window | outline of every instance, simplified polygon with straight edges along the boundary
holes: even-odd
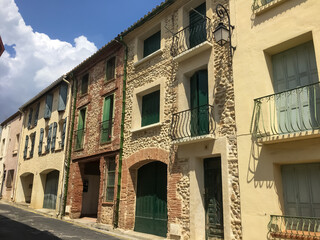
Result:
[[[51,143],[51,151],[52,153],[55,149],[56,137],[57,128],[57,124],[55,121],[53,124],[53,131]]]
[[[16,141],[15,142],[14,151],[17,151],[19,147],[19,144],[20,134],[16,134]]]
[[[85,94],[89,91],[88,90],[89,74],[87,74],[82,77],[81,86],[81,94]]]
[[[5,143],[5,139],[3,139],[2,142],[1,151],[0,156],[3,156],[4,154]]]
[[[108,202],[112,202],[114,199],[114,191],[115,179],[115,175],[116,165],[114,157],[113,158],[109,158],[106,162],[106,168],[107,166],[106,172],[107,176],[106,189],[106,196],[105,200]]]
[[[29,112],[28,121],[28,129],[31,128],[32,121],[33,109],[34,108],[30,108]]]
[[[144,40],[144,46],[143,57],[145,57],[158,50],[159,48],[160,50],[161,35],[161,31],[158,31],[158,32],[154,34],[148,38]]]
[[[116,59],[117,58],[113,57],[109,59],[106,64],[106,80],[110,80],[115,78],[115,63]]]
[[[159,122],[160,101],[160,90],[159,90],[143,96],[142,99],[142,106],[141,125],[142,127],[148,125]]]
[[[28,144],[29,136],[27,135],[26,134],[25,145],[23,158],[26,159],[27,157]]]
[[[313,44],[310,40],[310,42],[303,44],[280,53],[272,56],[273,78],[273,84],[276,95],[275,99],[279,132],[286,133],[304,131],[311,129],[318,128],[320,117],[319,111],[320,97],[320,90],[318,82],[318,74],[314,50]]]
[[[9,170],[8,173],[6,183],[6,187],[8,188],[12,188],[12,184],[14,175],[14,170]]]
[[[104,101],[103,113],[103,117],[101,125],[101,135],[100,142],[103,143],[109,142],[111,140],[112,130],[112,126],[113,108],[113,95],[109,95],[111,96],[107,96]]]
[[[47,119],[51,117],[52,108],[53,96],[52,94],[48,94],[46,97],[46,102],[45,109],[44,118]]]
[[[191,48],[198,45],[206,40],[207,36],[206,29],[206,20],[207,19],[202,16],[206,16],[206,4],[204,1],[204,3],[195,8],[195,10],[191,10],[189,13],[189,38],[190,48]]]
[[[42,153],[43,137],[44,133],[44,129],[42,127],[40,130],[40,135],[38,149],[38,155],[40,156]]]
[[[62,130],[61,135],[61,146],[62,150],[64,148],[65,140],[66,128],[67,118],[65,118],[63,122]]]
[[[59,100],[58,107],[58,111],[64,111],[66,108],[67,97],[68,85],[64,83],[60,86],[59,95]]]
[[[319,187],[320,179],[320,166],[319,162],[314,164],[307,164],[285,165],[281,168],[282,179],[284,198],[285,215],[292,216],[315,217],[320,217],[320,185]]]
[[[38,119],[39,115],[40,103],[40,101],[37,105],[35,114],[34,125],[35,127],[37,124]]]
[[[35,140],[36,136],[36,132],[35,132],[30,135],[31,145],[30,154],[30,158],[32,158],[33,157],[34,149]]]
[[[49,153],[50,149],[51,139],[52,129],[52,125],[54,124],[50,124],[49,127],[47,134],[47,142],[46,149],[46,153]]]
[[[78,127],[76,133],[76,144],[75,149],[77,150],[82,149],[83,145],[84,134],[85,130],[84,128],[85,128],[86,109],[87,108],[84,108],[80,110],[79,114],[78,123]]]

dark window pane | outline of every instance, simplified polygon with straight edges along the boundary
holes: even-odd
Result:
[[[143,57],[145,57],[156,51],[161,48],[160,47],[161,33],[160,31],[156,33],[148,38],[144,40],[144,52]]]

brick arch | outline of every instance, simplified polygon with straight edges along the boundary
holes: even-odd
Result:
[[[142,166],[150,162],[155,161],[159,161],[164,163],[168,165],[169,163],[169,152],[159,148],[144,148],[146,149],[142,149],[135,153],[131,155],[125,160],[127,164],[127,168],[131,170],[139,169]]]

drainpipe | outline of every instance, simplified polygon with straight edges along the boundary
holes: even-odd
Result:
[[[57,217],[62,216],[61,214],[62,208],[61,210],[62,206],[62,202],[64,197],[63,198],[64,194],[65,186],[63,186],[61,190],[61,193],[59,203],[59,211],[58,209]],[[70,83],[67,79],[66,81],[66,76],[65,74],[62,78],[62,81],[68,84],[69,88],[71,85]],[[63,177],[62,181],[64,184],[66,177],[66,171],[63,172]],[[69,118],[70,115],[68,114],[67,118]],[[66,157],[64,162],[66,162],[67,158]],[[64,170],[66,170],[65,168]]]
[[[116,207],[114,221],[114,227],[117,228],[119,224],[119,214],[120,196],[121,186],[122,166],[123,151],[124,133],[124,129],[125,111],[126,91],[127,70],[127,63],[128,47],[124,41],[123,40],[122,36],[119,36],[119,38],[115,40],[125,47],[124,62],[123,83],[123,88],[122,92],[123,96],[122,103],[122,114],[121,123],[120,144],[119,156],[118,173],[118,177],[117,192]]]
[[[63,203],[62,214],[60,215],[64,216],[65,215],[65,211],[67,199],[68,186],[69,178],[70,165],[71,159],[72,148],[73,134],[74,129],[75,113],[76,109],[77,89],[77,83],[75,80],[73,73],[71,73],[70,76],[73,80],[73,87],[74,85],[73,94],[73,103],[72,116],[70,128],[70,133],[69,144],[68,155],[66,164],[65,169],[65,175],[64,192]]]

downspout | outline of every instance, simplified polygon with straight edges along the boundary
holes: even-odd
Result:
[[[123,96],[122,103],[122,115],[121,122],[120,143],[119,158],[118,171],[118,175],[117,194],[116,205],[114,221],[114,227],[117,228],[119,224],[119,214],[120,196],[121,186],[122,166],[123,151],[124,133],[124,128],[125,112],[126,90],[127,70],[127,65],[128,47],[126,43],[123,40],[122,36],[118,36],[120,38],[115,40],[125,47],[124,62],[123,83],[123,88],[122,92]]]
[[[62,212],[62,202],[64,198],[64,196],[65,186],[63,186],[61,190],[61,193],[59,203],[59,209],[57,215],[57,217],[62,217],[61,210]],[[65,74],[62,78],[62,81],[66,83],[69,87],[71,86],[70,82],[66,80],[66,76]],[[63,176],[62,182],[64,183],[67,176],[66,171],[66,170],[64,167]],[[67,119],[69,119],[70,115],[70,111],[67,116]],[[65,157],[65,160],[63,165],[65,166],[65,164],[67,157]],[[66,133],[65,134],[66,136]],[[66,137],[65,138],[66,140]]]
[[[74,77],[72,72],[70,75],[73,80],[73,87],[74,85],[73,94],[73,103],[72,116],[70,129],[71,130],[67,132],[70,132],[69,144],[68,155],[66,164],[65,168],[66,175],[64,187],[64,195],[62,212],[62,216],[66,215],[65,214],[66,205],[67,201],[67,196],[68,188],[69,176],[71,157],[72,149],[73,133],[74,129],[75,113],[76,109],[77,91],[77,83]]]

